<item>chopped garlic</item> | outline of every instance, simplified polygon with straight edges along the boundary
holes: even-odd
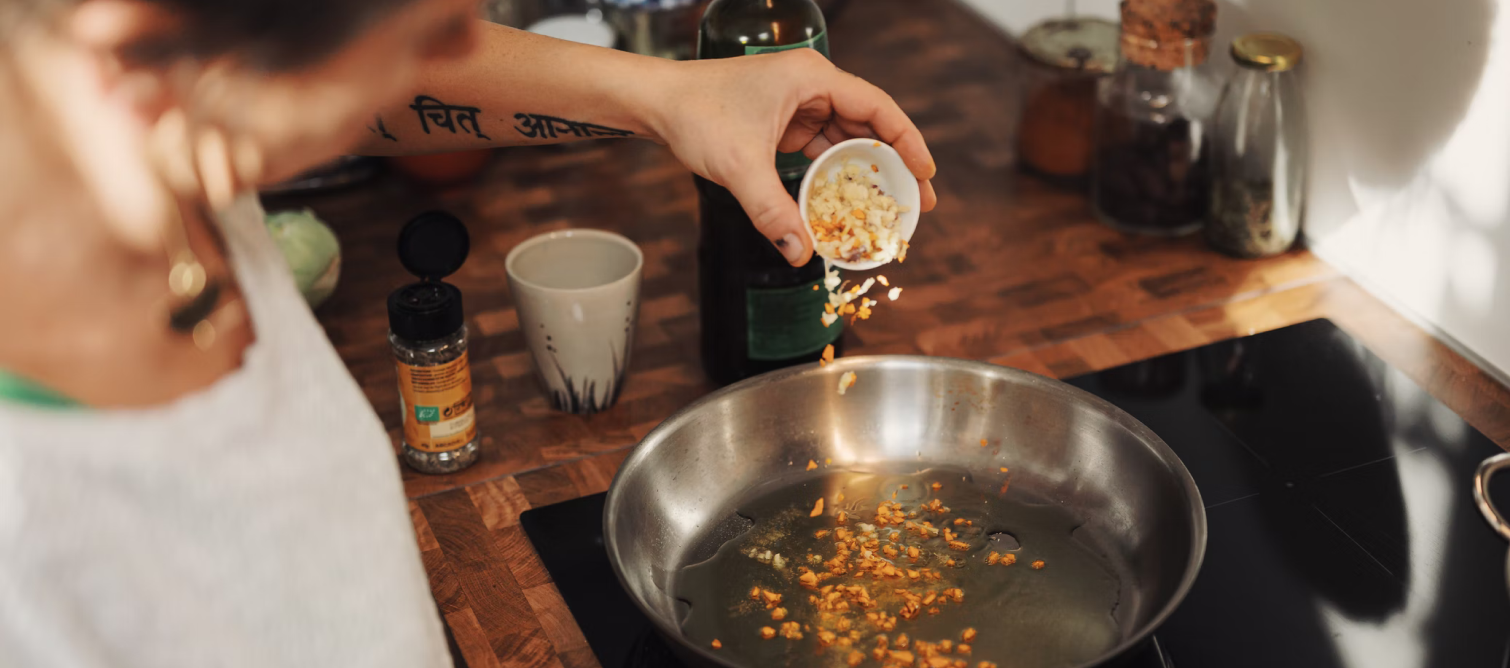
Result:
[[[883,275],[877,275],[876,280],[884,286],[890,287],[889,280]]]
[[[825,327],[831,326],[839,317],[836,313],[825,313],[820,316]]]
[[[838,392],[841,396],[845,394],[847,390],[855,384],[856,378],[854,372],[846,372],[839,378]]]
[[[898,299],[902,291],[902,287],[892,287],[888,293],[888,296],[891,301],[894,301]]]
[[[819,175],[812,184],[807,204],[809,218],[808,223],[816,242],[815,249],[821,256],[854,262],[867,261],[889,262],[900,254],[901,240],[899,214],[908,211],[907,207],[899,205],[892,197],[885,195],[869,176],[877,170],[867,172],[857,165],[846,164],[834,175]]]

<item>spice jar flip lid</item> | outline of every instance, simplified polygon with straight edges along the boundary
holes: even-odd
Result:
[[[1232,57],[1238,64],[1248,67],[1270,71],[1286,71],[1292,69],[1302,59],[1303,49],[1298,42],[1287,36],[1275,33],[1255,33],[1241,36],[1235,39],[1230,48]]]
[[[398,255],[404,267],[422,281],[401,287],[390,294],[388,300],[390,330],[399,337],[413,341],[426,341],[444,338],[458,331],[464,323],[461,291],[457,288],[440,280],[460,268],[469,253],[470,241],[465,225],[452,214],[433,210],[418,216],[405,225],[398,238]]]
[[[1092,18],[1051,19],[1030,28],[1019,41],[1020,48],[1028,57],[1044,65],[1056,68],[1093,73],[1111,73],[1117,65],[1120,28],[1116,23]]]
[[[452,214],[440,210],[423,213],[406,223],[398,238],[398,253],[401,263],[409,272],[422,280],[439,280],[452,274],[460,268],[469,254],[470,246],[469,234],[464,224]]]

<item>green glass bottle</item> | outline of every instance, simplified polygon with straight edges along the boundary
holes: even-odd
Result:
[[[699,273],[702,359],[708,375],[720,385],[791,365],[816,361],[830,343],[841,353],[843,320],[825,328],[820,318],[828,296],[821,260],[816,258],[803,268],[793,268],[757,230],[729,190],[699,177],[697,181],[700,203]],[[734,57],[811,47],[828,57],[828,42],[823,14],[812,0],[715,0],[707,7],[700,26],[698,59]],[[774,155],[780,176],[794,199],[810,161],[800,153]]]

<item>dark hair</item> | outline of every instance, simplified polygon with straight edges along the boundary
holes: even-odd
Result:
[[[126,55],[143,63],[166,63],[184,57],[207,58],[234,53],[251,66],[271,71],[289,70],[319,62],[337,51],[367,28],[410,0],[144,0],[166,9],[182,20],[183,30],[132,46]],[[77,0],[18,0],[22,5],[31,4],[35,10],[56,9],[74,4]],[[0,0],[1,6],[17,0]]]

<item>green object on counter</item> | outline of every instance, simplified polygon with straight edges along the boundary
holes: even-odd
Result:
[[[33,381],[0,369],[0,402],[51,408],[71,408],[80,407],[78,403]]]
[[[268,214],[265,219],[269,232],[279,247],[294,275],[299,289],[312,309],[317,307],[331,295],[337,285],[341,261],[341,251],[338,240],[333,231],[309,209],[298,211],[284,211]]]

